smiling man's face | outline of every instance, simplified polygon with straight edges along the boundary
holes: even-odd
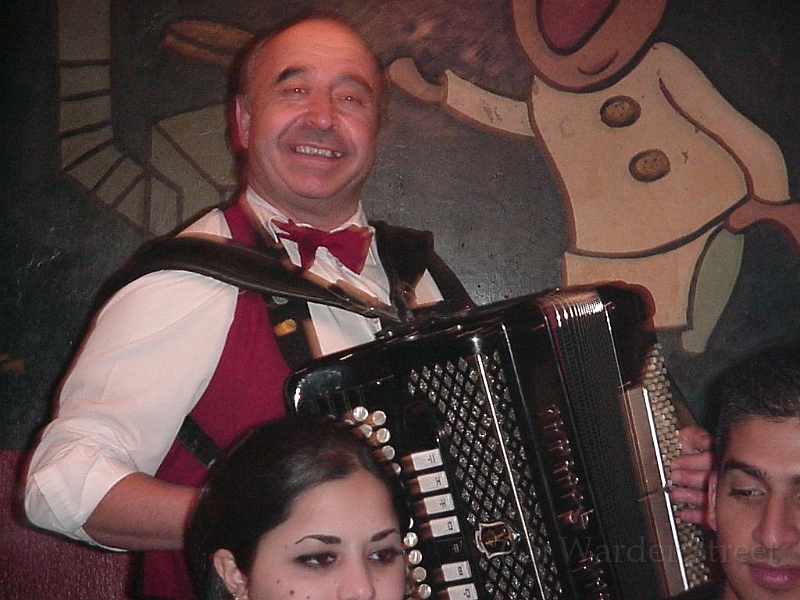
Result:
[[[712,474],[710,490],[710,521],[717,534],[717,542],[726,577],[725,600],[771,600],[800,598],[800,424],[796,418],[780,419],[750,417],[731,427],[728,445],[722,458],[720,472]]]
[[[345,221],[355,212],[362,187],[372,168],[378,131],[382,83],[376,60],[360,38],[345,26],[334,21],[310,20],[292,26],[267,42],[257,55],[245,95],[236,100],[236,118],[239,140],[246,152],[246,182],[260,195],[297,221],[303,221],[324,229],[332,229]]]

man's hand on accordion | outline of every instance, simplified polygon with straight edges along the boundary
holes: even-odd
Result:
[[[676,486],[669,494],[674,501],[691,505],[676,514],[682,521],[708,526],[707,513],[707,490],[708,482],[713,466],[713,438],[710,433],[695,425],[680,428],[679,437],[681,444],[681,455],[671,463],[671,480]]]

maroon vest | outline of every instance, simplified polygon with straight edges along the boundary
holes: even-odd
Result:
[[[287,359],[294,365],[310,358],[301,326],[295,333],[282,336],[280,348],[271,322],[282,323],[289,308],[293,311],[289,316],[296,319],[307,318],[307,304],[303,301],[275,302],[268,305],[261,293],[240,288],[234,315],[219,362],[206,390],[190,414],[191,418],[211,439],[218,448],[225,449],[257,424],[285,415],[283,385],[291,371]],[[391,285],[392,304],[402,305],[403,290],[412,286],[426,269],[431,274],[444,297],[452,302],[452,308],[465,308],[472,303],[459,280],[433,250],[433,239],[430,233],[390,226],[382,222],[374,222],[379,255]],[[145,598],[176,600],[192,600],[194,596],[183,551],[151,551],[145,553],[141,586]],[[178,441],[172,445],[155,476],[168,482],[201,487],[206,477],[207,467]],[[252,247],[259,245],[257,235],[238,202],[223,210],[234,241]],[[146,259],[138,262],[134,259],[129,267],[110,283],[107,293],[156,268],[185,268],[185,266],[158,267]]]
[[[227,448],[246,431],[258,424],[284,416],[283,383],[291,371],[278,348],[263,297],[257,292],[241,291],[238,297],[234,315],[218,365],[206,390],[190,414],[198,425],[222,448]],[[163,599],[189,600],[193,598],[191,582],[186,566],[183,551],[152,551],[145,553],[142,588],[145,595]],[[207,473],[206,467],[177,441],[171,448],[155,476],[169,482],[201,487]],[[250,246],[255,245],[255,233],[237,203],[224,212],[234,240]]]

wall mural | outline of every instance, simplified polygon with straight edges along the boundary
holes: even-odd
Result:
[[[800,205],[796,202],[800,157],[798,45],[800,22],[789,1],[635,0],[568,2],[519,0],[338,0],[298,1],[62,0],[58,3],[58,169],[88,196],[146,237],[167,233],[199,211],[228,198],[237,185],[227,141],[224,105],[229,67],[237,50],[255,33],[306,5],[334,8],[350,17],[389,67],[391,101],[374,172],[363,195],[370,216],[434,231],[438,249],[480,304],[561,285],[617,279],[646,285],[654,296],[659,337],[678,387],[699,417],[703,414],[702,389],[714,374],[744,352],[796,332],[800,321]]]

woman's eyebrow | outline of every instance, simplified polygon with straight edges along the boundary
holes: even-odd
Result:
[[[371,537],[371,541],[373,542],[382,540],[390,536],[391,534],[396,533],[400,536],[400,532],[395,528],[391,528],[386,530],[378,532]]]
[[[304,536],[296,541],[295,544],[298,544],[305,540],[309,539],[313,539],[321,542],[327,544],[341,544],[341,538],[335,536],[323,534],[310,534],[305,536]]]
[[[297,540],[294,544],[298,544],[305,540],[310,539],[316,540],[326,544],[339,544],[343,541],[337,536],[322,534],[309,534]],[[395,533],[400,534],[396,528],[390,528],[376,533],[371,536],[370,541],[379,541],[384,539]]]

